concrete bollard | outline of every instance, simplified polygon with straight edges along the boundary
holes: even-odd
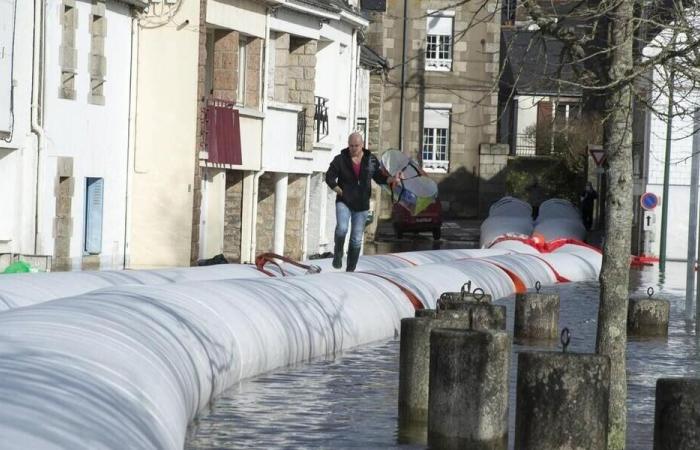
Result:
[[[507,333],[446,329],[436,329],[431,333],[428,432],[428,443],[431,448],[451,449],[459,448],[501,450],[507,448],[508,434],[508,369],[510,358],[510,339]]]
[[[457,328],[466,329],[470,326],[468,320],[454,320],[434,319],[426,317],[418,318],[405,318],[401,320],[400,352],[399,383],[399,422],[401,426],[419,423],[425,424],[427,420],[428,406],[428,387],[430,347],[430,334],[433,329],[440,328]]]
[[[518,339],[557,339],[560,304],[560,298],[558,294],[554,293],[539,293],[534,293],[516,294],[515,304],[514,337]]]
[[[653,450],[687,450],[700,448],[700,378],[678,378],[672,379],[658,379],[656,387],[656,396]]]
[[[608,357],[590,354],[578,354],[551,352],[523,352],[518,355],[515,449],[566,449],[570,448],[591,449],[606,449],[610,376],[610,363]]]
[[[473,292],[471,289],[471,280],[463,285],[460,292],[446,292],[442,294],[436,303],[438,310],[459,310],[468,309],[471,304],[478,303],[491,303],[492,299],[491,295],[485,293],[482,288],[476,288]]]
[[[471,307],[472,314],[471,329],[474,330],[506,330],[506,307],[501,305],[478,304]]]
[[[667,300],[657,299],[653,299],[650,294],[650,298],[634,299],[629,299],[627,323],[627,333],[631,336],[641,337],[668,336],[668,331],[670,308],[670,304]]]
[[[436,318],[437,316],[437,311],[434,309],[419,309],[415,311],[415,317],[423,317]]]

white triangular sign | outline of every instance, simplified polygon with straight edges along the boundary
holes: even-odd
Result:
[[[602,149],[589,149],[589,153],[590,155],[593,159],[596,165],[597,166],[601,166],[605,160],[606,158],[605,151]]]

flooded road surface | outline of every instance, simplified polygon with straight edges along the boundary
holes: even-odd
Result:
[[[399,437],[397,422],[399,340],[390,340],[303,365],[286,368],[240,383],[214,404],[211,412],[203,417],[192,427],[186,449],[287,448],[384,448],[417,449],[425,447],[420,430],[412,435]],[[628,449],[652,449],[655,384],[659,377],[700,376],[700,354],[692,326],[686,327],[684,320],[685,263],[668,263],[665,282],[661,285],[655,268],[632,272],[631,283],[635,296],[645,296],[647,287],[652,286],[657,292],[654,296],[671,300],[671,320],[668,339],[630,340],[628,347]],[[567,327],[573,332],[569,352],[594,352],[597,321],[598,287],[596,283],[558,285],[545,290],[559,292],[561,296],[560,328]],[[521,343],[515,343],[511,368],[510,389],[510,437],[512,446],[515,416],[515,390],[517,353],[534,349]],[[513,298],[507,298],[495,303],[508,305],[508,333],[513,334]],[[559,351],[554,345],[548,350]]]

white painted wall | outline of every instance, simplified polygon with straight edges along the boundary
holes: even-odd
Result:
[[[206,19],[207,23],[223,28],[239,31],[245,34],[261,38],[265,38],[266,6],[261,2],[255,2],[248,0],[207,0],[207,15]]]
[[[525,134],[527,128],[529,127],[536,126],[537,122],[537,116],[538,108],[537,104],[541,101],[549,99],[548,97],[538,96],[518,96],[517,99],[518,103],[517,116],[517,128],[516,133],[519,135]]]
[[[663,118],[652,115],[650,125],[648,165],[648,177],[646,190],[657,194],[661,199],[661,203],[668,200],[667,241],[667,250],[666,255],[668,259],[680,259],[685,260],[687,256],[687,244],[689,212],[692,145],[694,125],[691,111],[688,115],[674,117],[672,121],[672,133],[669,184],[669,194],[666,200],[662,198],[665,157],[666,135],[667,121]],[[655,209],[656,216],[654,252],[658,256],[660,247],[661,213],[661,205]],[[666,112],[668,103],[668,96],[657,90],[652,94],[655,101],[655,109]],[[684,109],[692,109],[692,105],[697,104],[699,93],[695,92],[680,102]],[[662,83],[657,72],[654,76],[656,87]],[[677,96],[675,101],[679,102]]]
[[[130,213],[130,218],[129,267],[160,267],[189,265],[190,260],[193,187],[196,144],[197,109],[198,36],[195,25],[199,16],[199,1],[183,1],[167,25],[156,28],[140,28],[139,39],[137,86],[138,92],[135,132]],[[172,25],[189,19],[190,25],[181,29]]]
[[[10,132],[12,123],[12,74],[13,52],[13,44],[15,21],[15,0],[0,0],[0,133]]]
[[[90,49],[90,34],[89,29],[91,1],[77,0],[78,26],[76,31],[77,71],[75,82],[76,99],[68,100],[59,98],[60,74],[59,52],[62,28],[60,20],[61,0],[48,0],[46,9],[45,128],[48,140],[42,163],[40,193],[40,253],[52,254],[53,250],[53,219],[55,215],[55,203],[56,157],[72,157],[75,186],[72,204],[73,233],[70,246],[70,255],[74,268],[79,269],[84,246],[85,190],[86,177],[104,178],[104,199],[101,264],[103,269],[120,267],[123,259],[126,205],[126,186],[131,57],[131,16],[129,7],[121,3],[109,1],[106,6],[107,34],[105,40],[105,53],[107,68],[104,90],[105,105],[95,105],[88,103],[90,84],[88,65]]]
[[[0,108],[9,113],[10,105],[8,94],[12,83],[15,83],[12,92],[14,99],[11,131],[0,125],[0,129],[12,132],[10,137],[6,134],[0,137],[0,252],[33,253],[34,227],[34,218],[36,139],[31,133],[30,127],[32,76],[33,2],[25,1],[17,1],[16,19],[11,15],[4,15],[8,5],[14,6],[12,0],[0,0],[4,4],[0,13],[0,28],[7,30],[13,29],[12,37],[7,33],[0,33],[0,47],[5,46],[5,58],[0,61],[4,76],[0,82]],[[14,38],[14,52],[9,52],[11,44]],[[11,66],[12,72],[6,72]]]

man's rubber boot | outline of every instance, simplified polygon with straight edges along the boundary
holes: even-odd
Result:
[[[333,257],[332,266],[336,269],[342,268],[343,249],[344,247],[345,238],[335,237],[334,255]]]
[[[361,248],[359,247],[349,247],[348,250],[346,272],[354,272],[358,261]]]

